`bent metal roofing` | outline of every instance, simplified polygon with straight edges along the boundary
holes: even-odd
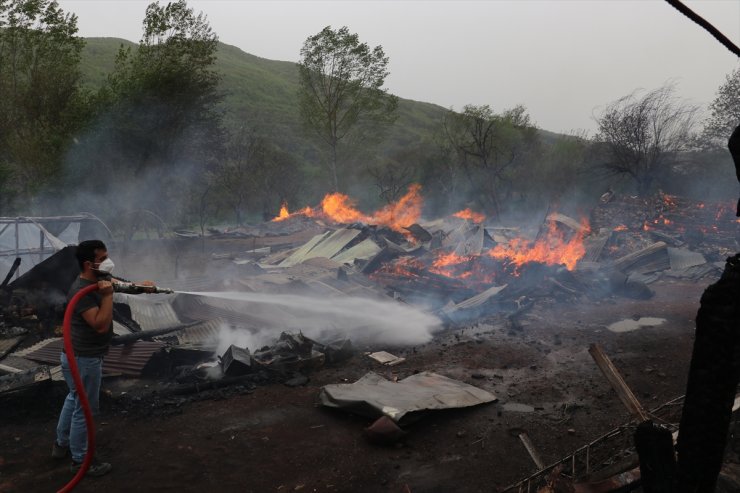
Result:
[[[160,342],[137,341],[131,344],[116,346],[111,346],[103,361],[103,372],[131,376],[140,376],[143,370],[154,354],[166,345]],[[30,352],[24,352],[23,357],[37,362],[49,364],[58,364],[63,343],[62,338],[52,338],[37,344]]]

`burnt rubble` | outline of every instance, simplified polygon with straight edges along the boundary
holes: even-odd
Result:
[[[213,272],[209,276],[158,280],[162,285],[190,293],[149,297],[115,294],[115,340],[104,371],[109,378],[131,379],[126,391],[109,392],[100,400],[105,411],[145,417],[178,414],[189,401],[220,400],[253,392],[260,385],[283,384],[289,387],[307,385],[314,370],[329,365],[344,365],[359,350],[369,352],[392,348],[357,344],[349,337],[310,338],[293,328],[270,327],[277,336],[256,346],[233,341],[222,347],[223,332],[257,333],[271,321],[241,301],[196,295],[202,291],[307,295],[338,300],[347,297],[382,299],[415,306],[442,319],[447,330],[489,320],[504,321],[510,332],[527,330],[520,322],[535,305],[583,300],[648,299],[653,295],[650,285],[660,279],[678,278],[694,281],[718,277],[724,257],[738,248],[737,222],[727,204],[702,204],[660,193],[648,200],[613,194],[591,211],[589,231],[578,221],[563,214],[550,213],[537,231],[525,236],[523,228],[489,226],[455,217],[409,225],[402,231],[360,223],[342,226],[303,216],[228,231],[214,230],[210,237],[193,239],[181,231],[179,241],[234,241],[228,251],[203,255]],[[0,289],[0,394],[16,395],[45,386],[62,386],[57,364],[65,287],[74,276],[62,268],[70,263],[70,250],[63,249]],[[556,484],[566,472],[570,477],[593,482],[635,467],[636,455],[630,440],[637,424],[629,423],[565,457],[556,466],[538,467],[538,473],[520,484]],[[495,253],[520,244],[547,244],[550,233],[558,236],[553,248],[580,240],[583,249],[577,262],[565,264],[535,258],[517,263]],[[668,403],[649,412],[674,426],[678,421],[675,403]],[[370,426],[368,433],[390,443],[406,433],[398,427],[382,433]],[[260,236],[273,239],[269,245],[253,241]],[[603,469],[599,475],[591,469],[596,462]]]
[[[163,284],[186,290],[235,291],[284,294],[297,293],[324,296],[353,296],[388,299],[419,306],[452,326],[490,317],[506,317],[516,326],[515,320],[538,302],[577,301],[581,296],[594,300],[617,296],[646,300],[653,295],[649,285],[660,278],[679,277],[695,280],[718,274],[722,253],[737,247],[736,223],[729,205],[697,203],[661,193],[647,200],[610,194],[591,211],[589,228],[562,213],[550,213],[533,238],[528,240],[517,227],[492,227],[455,217],[407,226],[400,231],[356,222],[342,227],[328,226],[324,220],[298,214],[280,222],[268,222],[258,227],[226,232],[213,232],[213,241],[225,237],[252,237],[268,234],[287,239],[273,241],[274,246],[261,247],[210,255],[215,275],[195,282],[180,278]],[[247,331],[259,330],[267,320],[252,316],[244,304],[218,302],[187,295],[155,296],[147,300],[117,293],[115,300],[115,344],[136,347],[137,342],[156,341],[172,359],[182,358],[191,366],[214,356],[213,342],[224,326]],[[56,363],[27,349],[35,344],[44,345],[48,337],[59,336],[66,288],[76,274],[71,249],[67,246],[0,289],[0,358],[11,354],[48,364]],[[540,244],[553,250],[579,244],[582,248],[579,260],[564,264],[538,258],[514,260],[497,252]],[[282,357],[269,351],[256,351],[248,357],[258,364]],[[147,361],[138,361],[134,373],[152,373]],[[308,242],[299,230],[317,231]],[[302,354],[303,362],[318,360],[309,354]],[[122,374],[121,367],[110,371]]]

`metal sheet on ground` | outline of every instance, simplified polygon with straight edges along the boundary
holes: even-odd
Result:
[[[400,423],[412,413],[420,411],[462,408],[497,401],[496,396],[482,389],[430,372],[422,372],[397,382],[392,382],[373,372],[369,372],[354,384],[337,384],[327,385],[322,388],[319,397],[322,404],[329,407],[342,408],[372,418],[376,418],[384,415]]]

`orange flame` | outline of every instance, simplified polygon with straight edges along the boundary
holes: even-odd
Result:
[[[321,204],[324,215],[337,223],[364,222],[388,227],[399,232],[408,233],[403,228],[417,222],[421,216],[422,200],[420,193],[421,186],[413,183],[409,188],[407,193],[396,202],[386,206],[370,216],[364,214],[355,208],[356,203],[346,195],[339,193],[326,194]]]
[[[453,216],[463,219],[472,221],[474,223],[481,223],[485,220],[486,216],[484,214],[475,212],[469,208],[460,211],[453,214]]]
[[[625,231],[629,230],[628,229],[626,225],[620,225],[616,227],[615,227],[613,231],[618,232]]]
[[[438,256],[433,263],[433,267],[437,268],[442,267],[453,265],[457,265],[466,262],[471,258],[457,255],[453,252],[445,253]]]
[[[287,202],[282,202],[280,210],[279,215],[272,220],[273,222],[277,222],[282,221],[290,217],[290,214],[288,209]]]
[[[528,262],[539,262],[549,265],[555,265],[564,264],[569,270],[573,270],[578,262],[585,254],[585,248],[583,244],[583,238],[589,231],[589,226],[587,220],[583,219],[580,224],[584,227],[570,239],[566,240],[563,234],[559,231],[555,222],[550,222],[548,233],[534,243],[519,238],[511,240],[508,245],[499,244],[488,252],[491,257],[510,262],[518,267]]]
[[[380,268],[378,272],[383,273],[387,273],[404,277],[414,278],[419,277],[418,272],[424,270],[424,266],[418,259],[411,257],[401,257],[392,263],[386,263]],[[375,273],[369,277],[374,278]]]
[[[410,185],[406,194],[395,203],[386,206],[374,214],[370,221],[376,224],[386,226],[396,231],[405,233],[404,227],[409,226],[415,223],[420,219],[423,202],[420,194],[421,186],[417,184]]]
[[[311,207],[306,207],[300,210],[290,214],[286,201],[281,206],[279,216],[272,219],[272,222],[278,222],[286,220],[286,219],[301,215],[303,216],[312,217],[316,215],[316,214]]]
[[[340,223],[348,223],[360,221],[367,222],[369,218],[355,208],[355,202],[346,195],[337,192],[335,193],[327,194],[322,201],[321,205],[324,214],[333,221]]]

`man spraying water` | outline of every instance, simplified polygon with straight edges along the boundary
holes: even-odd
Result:
[[[161,292],[149,280],[138,284],[120,282],[111,276],[115,263],[109,258],[105,244],[98,240],[88,240],[78,244],[75,255],[81,272],[68,291],[68,304],[76,294],[92,285],[97,285],[97,290],[82,297],[75,305],[71,320],[71,338],[78,369],[93,416],[98,413],[103,359],[108,350],[113,334],[113,291],[119,289],[130,292]],[[57,425],[57,435],[52,448],[52,457],[62,459],[72,455],[71,473],[78,473],[87,452],[88,434],[81,400],[76,388],[70,367],[69,357],[63,349],[60,357],[62,370],[69,392],[64,402]],[[110,463],[98,461],[94,458],[87,471],[88,476],[101,476],[111,471],[112,467]]]

